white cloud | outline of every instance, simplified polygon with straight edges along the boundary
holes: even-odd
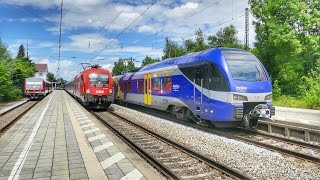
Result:
[[[175,8],[170,10],[165,14],[169,17],[181,17],[186,15],[190,13],[195,11],[199,6],[199,5],[200,4],[196,3],[189,2],[179,7],[175,7]]]
[[[62,46],[62,50],[65,51],[72,51],[83,52],[88,53],[98,51],[102,49],[107,45],[113,45],[118,43],[118,41],[114,39],[107,39],[102,36],[99,34],[78,34],[80,35],[75,35],[69,36],[69,39],[72,41],[68,43],[64,43]]]
[[[127,46],[122,48],[109,48],[103,51],[103,53],[107,55],[111,53],[125,53],[136,54],[136,56],[142,55],[143,56],[149,55],[150,56],[162,56],[163,52],[162,53],[162,49],[158,49],[150,47],[140,46]]]
[[[156,29],[148,25],[141,25],[143,26],[139,26],[138,29],[139,32],[151,33],[155,33],[156,31]]]
[[[113,66],[114,68],[114,64],[106,64],[102,65],[102,68],[109,70],[111,73]]]
[[[82,68],[81,66],[72,61],[68,60],[61,60],[60,63],[60,67],[59,74],[57,74],[58,61],[56,60],[42,59],[38,59],[35,57],[33,57],[35,63],[43,63],[47,64],[48,68],[48,71],[54,74],[56,76],[54,77],[62,78],[68,81],[74,78],[77,74],[81,72]]]

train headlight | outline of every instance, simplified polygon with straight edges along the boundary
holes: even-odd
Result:
[[[112,92],[113,94],[113,89],[111,87],[109,90],[110,95]]]
[[[272,100],[272,94],[268,94],[270,95],[265,96],[265,100]]]
[[[247,96],[240,95],[236,94],[233,94],[233,98],[234,100],[243,101],[248,101],[248,100]]]
[[[90,89],[88,89],[90,88],[86,89],[86,93],[90,93]]]

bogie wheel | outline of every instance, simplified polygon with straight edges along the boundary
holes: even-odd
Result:
[[[174,111],[174,113],[176,117],[178,120],[187,121],[188,120],[187,113],[188,109],[184,107],[180,108],[178,111]]]

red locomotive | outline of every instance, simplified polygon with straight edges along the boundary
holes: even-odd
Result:
[[[93,65],[88,67],[83,71],[79,74],[72,80],[65,85],[65,89],[68,93],[72,95],[87,107],[97,109],[103,109],[108,108],[114,99],[113,92],[113,85],[112,74],[107,70],[103,69],[97,65]]]

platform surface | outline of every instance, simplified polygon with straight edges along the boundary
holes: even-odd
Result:
[[[164,179],[161,175],[112,133],[64,91],[60,90],[52,93],[40,102],[31,110],[27,113],[11,128],[0,138],[0,180],[5,179],[111,179]]]
[[[26,102],[27,100],[25,97],[24,99],[17,101],[5,103],[1,103],[0,106],[0,114],[1,114],[14,108]]]
[[[281,121],[292,122],[300,124],[304,124],[307,125],[320,127],[320,110],[301,109],[297,108],[280,107],[276,106],[276,115],[273,117],[271,118],[273,119]]]

